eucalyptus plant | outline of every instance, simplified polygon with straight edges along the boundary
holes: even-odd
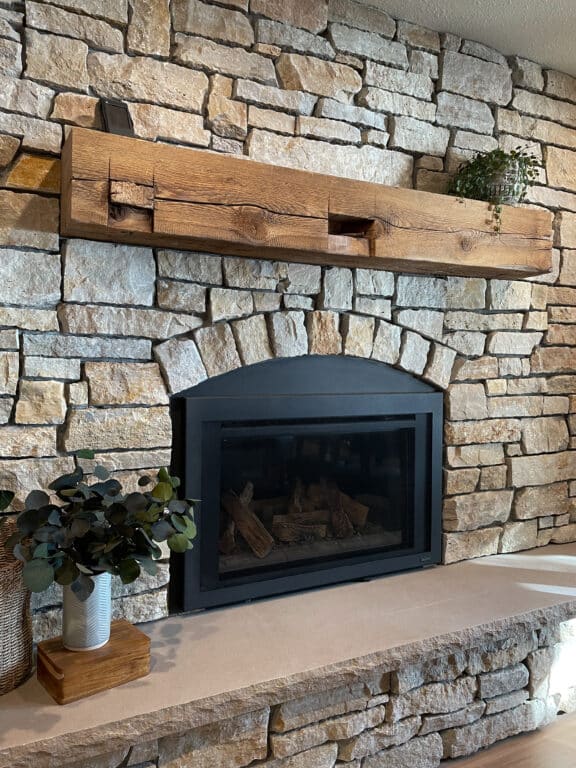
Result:
[[[520,202],[524,200],[529,187],[537,177],[540,162],[524,148],[519,146],[509,152],[499,149],[479,153],[470,161],[463,164],[452,180],[448,192],[461,198],[473,199],[487,202],[493,205],[496,231],[500,231],[501,205],[510,202]]]
[[[194,500],[177,498],[180,480],[163,469],[158,472],[156,481],[145,475],[137,481],[140,488],[151,486],[150,490],[124,493],[122,484],[101,465],[96,465],[93,471],[95,482],[87,483],[81,465],[71,473],[57,478],[47,487],[57,496],[58,502],[42,490],[32,491],[25,500],[25,508],[17,518],[17,532],[8,539],[8,545],[13,546],[15,556],[24,562],[23,578],[26,585],[32,592],[41,592],[54,583],[69,585],[80,600],[85,600],[94,590],[93,576],[105,572],[119,576],[123,583],[132,583],[144,571],[153,575],[157,570],[156,560],[163,555],[159,543],[165,542],[173,552],[183,552],[191,548],[196,532],[194,517]]]

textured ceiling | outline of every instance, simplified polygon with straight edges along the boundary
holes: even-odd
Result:
[[[576,0],[362,0],[365,4],[382,9],[395,18],[407,20],[441,32],[450,32],[491,46],[507,55],[515,54],[544,65],[576,76]]]

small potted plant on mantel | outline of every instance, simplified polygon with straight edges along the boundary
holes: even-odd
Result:
[[[499,148],[488,152],[480,152],[472,160],[461,165],[450,185],[448,193],[460,197],[488,202],[493,206],[494,230],[499,233],[501,226],[502,205],[514,205],[524,200],[528,188],[536,178],[540,164],[537,159],[519,145],[509,153]]]
[[[57,496],[58,502],[43,491],[32,491],[26,499],[24,511],[17,517],[17,531],[8,539],[8,545],[13,546],[15,556],[24,563],[23,574],[24,583],[33,592],[45,591],[54,581],[63,586],[63,645],[70,650],[91,650],[106,644],[110,635],[111,605],[111,575],[117,576],[126,584],[135,581],[143,571],[153,574],[158,570],[155,560],[161,557],[160,542],[165,542],[172,551],[183,552],[191,548],[196,532],[194,517],[194,501],[176,497],[180,481],[165,469],[159,471],[155,483],[146,475],[137,481],[141,488],[151,486],[150,490],[124,494],[122,486],[101,464],[94,467],[95,482],[88,484],[81,466],[71,473],[57,478],[47,487]],[[83,451],[76,454],[81,458],[93,458],[93,452]]]

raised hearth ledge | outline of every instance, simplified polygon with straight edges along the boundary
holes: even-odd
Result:
[[[193,615],[176,616],[140,627],[152,638],[152,673],[146,678],[60,708],[33,678],[0,700],[0,768],[24,768],[33,762],[36,768],[54,768],[75,759],[85,761],[98,754],[226,718],[359,679],[373,668],[392,669],[504,637],[521,629],[535,628],[576,617],[576,543],[513,554],[499,555],[455,564],[256,602]]]

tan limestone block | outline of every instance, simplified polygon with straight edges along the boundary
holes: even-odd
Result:
[[[20,77],[22,70],[22,45],[17,41],[0,38],[0,73],[7,76],[14,77]]]
[[[543,411],[543,397],[539,395],[528,395],[524,396],[509,396],[501,397],[493,396],[488,399],[488,414],[490,418],[533,416],[540,416]]]
[[[23,501],[30,491],[47,487],[56,477],[74,471],[74,461],[72,457],[62,457],[60,458],[39,458],[15,460],[15,459],[0,460],[0,487],[16,492],[17,496],[13,503],[13,508],[17,510],[23,509]],[[52,433],[53,437],[52,447],[47,455],[55,455],[55,428],[39,428],[42,432],[46,431]],[[23,433],[29,429],[20,427],[16,428]],[[37,430],[29,430],[34,433]]]
[[[65,450],[70,452],[89,447],[95,449],[117,449],[128,446],[138,449],[170,446],[172,439],[172,428],[168,408],[160,406],[145,408],[108,408],[72,410],[68,416],[63,442]]]
[[[248,80],[237,80],[234,89],[234,95],[237,99],[262,106],[281,109],[285,112],[299,114],[311,114],[317,101],[317,96],[299,91],[287,91],[280,88],[262,84]]]
[[[259,759],[265,758],[267,754],[267,728],[270,710],[266,708],[240,716],[199,727],[178,735],[159,738],[160,764],[165,768],[181,768],[192,759],[198,768],[212,768],[217,765],[225,766],[229,768],[239,768]]]
[[[222,258],[215,255],[184,251],[164,250],[158,250],[158,270],[160,276],[186,281],[222,285]]]
[[[422,726],[419,732],[421,735],[456,727],[474,722],[482,716],[487,708],[485,702],[479,701],[473,703],[462,709],[452,713],[427,716],[422,717]]]
[[[407,71],[409,65],[406,46],[400,42],[386,40],[374,32],[355,29],[343,24],[331,24],[330,33],[331,42],[338,51],[358,57],[388,64]]]
[[[304,312],[295,310],[294,311],[278,312],[271,315],[269,321],[269,330],[272,347],[277,357],[290,357],[308,354],[308,336],[304,320]]]
[[[505,465],[494,465],[496,466],[484,467],[481,471],[479,489],[482,490],[498,490],[506,487],[507,479],[507,469]]]
[[[0,112],[0,131],[22,137],[22,146],[27,149],[44,152],[59,153],[61,148],[62,138],[62,127],[52,122],[20,114]]]
[[[421,336],[421,335],[411,331],[403,331],[403,341],[400,353],[399,366],[408,372],[420,375],[422,374],[426,366],[431,345],[429,341]]]
[[[57,436],[55,427],[33,427],[11,426],[2,426],[3,439],[0,445],[0,456],[17,458],[28,457],[56,456],[57,451],[56,441]]]
[[[123,33],[104,21],[83,14],[71,13],[51,5],[35,2],[28,2],[26,9],[26,26],[64,36],[82,40],[91,47],[116,52],[123,52]]]
[[[276,733],[282,733],[327,719],[366,708],[366,701],[363,683],[356,683],[332,689],[300,698],[290,700],[279,705],[274,711],[271,719],[270,730]]]
[[[241,46],[250,47],[254,42],[254,34],[248,18],[242,13],[238,11],[213,5],[208,5],[197,0],[175,0],[172,7],[174,31],[194,33],[201,29],[204,37]]]
[[[394,20],[386,13],[382,10],[378,8],[358,3],[353,3],[348,0],[330,0],[328,8],[328,19],[332,22],[339,22],[348,26],[369,31],[374,32],[385,37],[391,38],[394,36],[396,25]]]
[[[0,268],[0,303],[7,304],[40,307],[54,307],[61,297],[61,260],[59,255],[13,249],[5,249],[1,251]],[[8,308],[0,311],[0,316],[8,320],[12,314],[12,319],[26,320],[25,310],[20,310],[21,316],[17,316],[18,310]]]
[[[507,395],[508,379],[493,379],[487,381],[485,387],[487,394],[492,397],[500,395]]]
[[[318,0],[313,3],[303,3],[299,0],[251,0],[250,9],[253,14],[261,15],[292,26],[302,28],[314,33],[322,32],[326,27],[328,19],[328,0]]]
[[[476,468],[466,468],[468,469],[444,470],[444,483],[445,493],[447,496],[451,495],[468,494],[474,492],[477,487],[480,474],[480,469]]]
[[[270,359],[274,357],[271,346],[266,321],[264,315],[260,314],[237,321],[232,324],[232,329],[236,340],[238,351],[244,365],[248,365]]]
[[[277,78],[272,60],[256,52],[248,52],[241,48],[219,44],[203,37],[197,37],[190,35],[176,34],[174,60],[189,67],[204,67],[213,71],[238,78],[244,78],[248,81],[258,81],[254,85],[261,83],[273,86],[277,85]]]
[[[121,405],[126,404],[163,405],[168,403],[168,398],[163,380],[157,363],[126,363],[86,362],[85,367],[85,373],[90,389],[90,405]]]
[[[502,444],[469,444],[447,447],[446,451],[447,465],[456,468],[475,466],[484,466],[504,463],[504,452]]]
[[[84,406],[89,404],[89,396],[88,383],[83,381],[76,382],[73,382],[68,385],[68,404],[74,406]]]
[[[28,78],[82,91],[86,91],[89,85],[89,79],[86,62],[88,53],[88,46],[83,41],[55,35],[40,34],[34,30],[28,29],[26,33],[27,48],[26,55],[26,69],[25,74]]]
[[[205,314],[206,309],[206,297],[207,289],[203,286],[192,283],[187,283],[165,279],[159,279],[157,282],[157,303],[160,308],[165,309],[175,310],[180,312]]]
[[[232,257],[228,257],[223,260],[225,282],[228,287],[243,288],[254,290],[262,289],[275,291],[280,277],[279,272],[278,264],[267,261]]]
[[[241,366],[241,362],[231,328],[228,323],[219,323],[213,326],[199,329],[195,335],[195,340],[206,370],[209,376],[222,374]]]
[[[530,359],[531,367],[533,373],[551,373],[556,374],[564,372],[573,373],[576,369],[576,353],[572,348],[566,347],[545,347],[536,349]],[[548,391],[555,391],[550,389]]]
[[[538,524],[536,520],[525,522],[514,522],[508,523],[504,526],[499,551],[504,553],[513,552],[535,548],[538,544]]]
[[[576,248],[576,214],[561,211],[556,214],[554,223],[555,231],[555,244],[561,247]]]
[[[545,546],[551,543],[556,544],[562,544],[576,541],[576,523],[559,527],[551,528],[538,532],[538,546]]]
[[[138,309],[126,307],[90,305],[62,304],[59,308],[59,318],[63,330],[69,333],[90,335],[94,334],[138,336],[156,339],[164,339],[194,330],[202,325],[202,320],[196,316],[149,309]]]
[[[474,380],[495,378],[499,375],[498,362],[498,358],[486,356],[473,360],[457,360],[454,369],[454,379],[457,381]]]
[[[342,337],[339,331],[339,313],[330,311],[317,311],[307,314],[307,326],[309,346],[309,354],[340,354],[342,350]]]
[[[295,133],[295,126],[296,124],[295,117],[271,110],[263,109],[250,105],[248,111],[247,123],[250,126],[292,135]]]
[[[109,338],[86,336],[63,335],[56,333],[32,334],[24,333],[23,338],[23,348],[26,356],[77,358],[105,358],[150,359],[151,353],[151,342],[145,339],[119,338]]]
[[[261,764],[262,768],[333,768],[337,759],[338,747],[337,743],[328,743],[313,748],[286,758],[270,759]],[[359,768],[359,764],[355,762],[347,764],[348,768]]]
[[[439,734],[432,734],[415,738],[402,745],[393,747],[385,752],[386,768],[404,768],[404,766],[418,766],[418,768],[438,768],[442,755],[442,742]],[[365,758],[362,762],[363,768],[382,768],[382,757],[377,755]]]
[[[334,59],[334,50],[327,39],[299,28],[275,21],[259,18],[256,22],[256,35],[259,43],[276,46],[282,49],[287,49],[301,53],[314,55],[326,59]],[[362,65],[360,62],[360,70]]]
[[[101,118],[99,104],[100,100],[90,96],[83,95],[72,93],[58,93],[55,98],[53,108],[50,116],[52,120],[56,120],[88,128],[101,129]]]
[[[129,111],[133,121],[135,134],[140,137],[153,140],[165,139],[207,147],[210,142],[210,133],[204,129],[203,117],[176,110],[168,109],[164,107],[146,104],[129,104]]]
[[[363,732],[356,737],[338,742],[338,755],[339,759],[347,762],[368,756],[389,748],[406,742],[418,733],[421,725],[421,718],[417,716],[410,716],[398,722],[383,724]]]
[[[0,352],[0,394],[5,395],[12,395],[16,393],[19,374],[19,357],[18,352],[9,352]]]
[[[430,100],[433,90],[433,84],[431,79],[424,75],[415,74],[398,69],[383,66],[372,61],[367,61],[364,77],[364,84],[391,91],[395,91],[424,100]],[[432,129],[432,125],[427,127]]]
[[[569,436],[566,421],[562,416],[553,416],[545,418],[535,418],[528,420],[523,423],[522,434],[522,445],[525,453],[532,454],[552,453],[566,450],[569,443]]]
[[[210,97],[208,103],[208,124],[212,131],[221,136],[231,138],[240,139],[244,139],[247,133],[247,105],[230,99],[224,96],[213,93]]]
[[[576,346],[576,327],[569,325],[558,325],[554,324],[549,326],[545,338],[546,344],[553,345],[565,345]]]
[[[399,358],[400,352],[401,334],[402,332],[400,328],[384,321],[380,320],[377,327],[372,354],[372,358],[390,364],[396,364]]]
[[[32,194],[0,190],[0,242],[6,246],[26,246],[51,251],[57,251],[59,246],[59,205],[57,200]]]
[[[4,168],[10,164],[14,158],[20,146],[20,140],[16,137],[5,135],[0,135],[0,169]]]
[[[170,28],[171,24],[169,6],[169,0],[131,0],[130,4],[132,13],[129,24],[127,37],[128,51],[148,55],[156,55],[162,57],[168,57],[170,50]]]
[[[375,326],[375,319],[370,317],[360,317],[356,315],[344,315],[343,320],[344,348],[344,354],[366,358],[370,358],[372,354]]]
[[[299,54],[282,54],[277,61],[277,70],[282,86],[289,90],[301,90],[316,94],[333,98],[346,102],[351,102],[355,94],[359,92],[362,86],[362,80],[359,74],[353,69],[345,65],[326,61]]]
[[[208,86],[208,79],[206,75],[177,65],[145,57],[132,57],[93,52],[88,55],[88,70],[91,86],[97,94],[108,97],[133,100],[154,101],[164,106],[175,107],[194,112],[201,112],[204,99]]]
[[[64,383],[55,381],[41,381],[23,380],[20,385],[19,395],[16,406],[15,422],[19,424],[60,424],[65,421],[67,406],[64,394]]]
[[[552,704],[548,705],[542,700],[534,700],[525,703],[513,709],[496,714],[490,717],[482,718],[475,723],[456,729],[450,729],[442,733],[442,738],[444,745],[444,757],[453,758],[471,754],[500,740],[519,733],[532,730],[539,726],[551,721],[556,715],[555,706],[552,714]]]
[[[546,147],[546,170],[548,182],[550,186],[576,191],[576,153],[570,150],[552,146]]]
[[[60,190],[60,159],[27,154],[21,154],[3,180],[4,185],[8,188],[59,194]]]
[[[391,696],[388,708],[388,720],[394,723],[406,717],[424,712],[431,714],[437,714],[455,711],[459,710],[471,703],[475,697],[477,687],[476,678],[464,676],[453,682],[439,682],[427,684],[414,690],[398,696]]]
[[[576,475],[576,453],[572,451],[565,451],[560,453],[529,456],[518,456],[510,459],[511,477],[511,485],[515,487],[545,485],[570,479]]]
[[[496,527],[492,527],[473,531],[447,533],[443,534],[443,562],[447,564],[479,557],[496,554],[498,550],[501,529]]]
[[[506,639],[485,644],[480,648],[472,649],[468,655],[469,662],[466,670],[468,674],[476,675],[482,672],[488,672],[513,666],[525,660],[531,652],[538,648],[539,643],[537,634],[534,630],[526,632],[523,627],[517,626],[511,630]]]
[[[261,43],[256,43],[252,49],[255,53],[261,54],[264,56],[275,59],[282,53],[282,50],[279,46]]]
[[[456,421],[457,420],[485,419],[488,415],[487,399],[484,386],[480,383],[470,384],[453,384],[448,391],[447,414],[449,419]]]
[[[321,118],[301,116],[297,118],[296,127],[296,131],[298,135],[338,142],[347,143],[359,144],[361,140],[361,134],[359,129],[344,122]]]
[[[540,342],[543,333],[531,332],[495,331],[489,335],[487,348],[488,352],[495,354],[522,355],[530,355],[534,349]]]
[[[443,524],[446,531],[474,530],[498,522],[504,522],[509,519],[513,496],[513,491],[485,491],[448,498],[444,501],[443,510]]]
[[[469,421],[449,422],[445,424],[444,433],[446,443],[451,446],[465,446],[473,442],[482,443],[515,442],[521,439],[521,422],[517,419],[509,419],[487,419],[479,421]]]
[[[330,718],[287,733],[275,733],[270,736],[270,744],[273,756],[278,758],[285,757],[295,754],[328,741],[337,741],[350,738],[369,728],[373,728],[383,723],[386,716],[386,706],[378,706],[363,711],[349,713],[339,717]]]
[[[521,520],[552,515],[560,515],[574,510],[575,501],[568,496],[568,486],[566,482],[560,482],[538,487],[521,488],[516,491],[513,509],[515,518]]]

